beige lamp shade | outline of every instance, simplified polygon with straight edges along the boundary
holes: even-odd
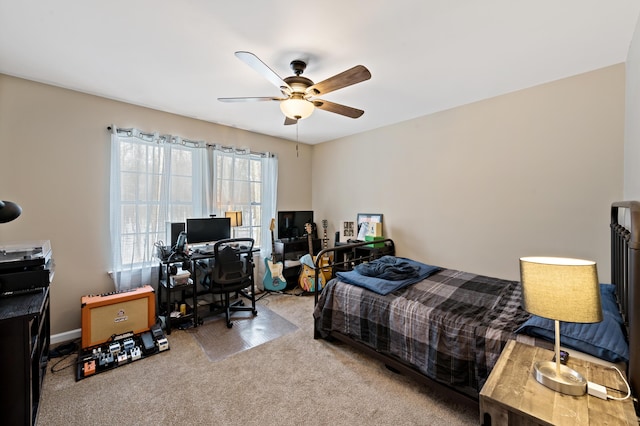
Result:
[[[526,311],[537,316],[564,322],[593,323],[602,321],[603,317],[600,299],[600,294],[596,263],[592,261],[579,259],[548,257],[524,257],[519,260],[523,293],[523,306]]]
[[[229,218],[231,219],[230,224],[231,227],[235,227],[242,226],[242,212],[240,211],[229,211],[225,213],[225,217]]]

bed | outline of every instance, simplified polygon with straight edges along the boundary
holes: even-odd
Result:
[[[387,239],[376,243],[380,249],[370,250],[366,256],[354,256],[366,243],[344,245],[321,251],[316,259],[328,254],[334,259],[332,279],[320,290],[315,291],[314,338],[340,341],[355,347],[383,361],[389,368],[410,376],[462,402],[477,404],[479,392],[508,340],[512,339],[551,348],[553,344],[546,339],[539,319],[525,312],[521,306],[521,287],[519,282],[490,277],[428,265],[433,269],[397,289],[370,287],[367,282],[354,285],[354,268],[364,271],[363,266],[368,262],[377,266],[383,258],[388,263],[414,260],[384,256],[395,253],[394,241]],[[634,307],[640,305],[640,202],[618,202],[611,205],[611,284],[601,284],[603,308],[615,311],[604,316],[612,319],[597,324],[597,331],[590,325],[587,333],[581,326],[578,335],[560,337],[564,345],[572,337],[588,347],[580,346],[579,351],[597,350],[593,356],[628,365],[627,374],[635,396],[640,385],[640,315],[634,315]],[[602,338],[610,335],[612,328],[616,328],[616,339]],[[615,340],[602,344],[600,340]],[[601,281],[609,281],[601,276]]]

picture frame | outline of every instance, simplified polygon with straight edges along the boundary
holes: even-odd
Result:
[[[369,223],[379,223],[382,228],[383,220],[383,214],[373,213],[357,213],[357,219],[358,235],[357,239],[360,241],[365,241],[365,237],[369,231]]]
[[[350,240],[355,240],[357,236],[356,230],[357,232],[356,222],[352,221],[342,221],[340,229],[340,242],[346,242]]]

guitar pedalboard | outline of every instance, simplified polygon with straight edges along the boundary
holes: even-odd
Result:
[[[109,342],[80,350],[78,355],[76,381],[86,378],[147,357],[165,351],[169,349],[169,342],[161,328],[157,324],[152,326],[150,330],[145,332],[136,334],[129,332],[113,337]]]

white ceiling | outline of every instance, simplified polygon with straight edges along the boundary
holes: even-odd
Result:
[[[299,123],[299,141],[312,144],[339,138],[625,61],[640,11],[639,0],[395,0],[350,0],[296,1],[266,0],[121,0],[99,1],[75,0],[0,0],[0,73],[7,74],[286,139],[296,140],[296,126],[286,126],[277,102],[221,103],[217,97],[280,96],[279,90],[234,55],[235,50],[251,51],[283,78],[292,74],[288,64],[295,58],[309,61],[304,75],[316,83],[360,63],[371,71],[372,79],[328,94],[323,99],[366,110],[360,119],[352,119],[320,110]]]

